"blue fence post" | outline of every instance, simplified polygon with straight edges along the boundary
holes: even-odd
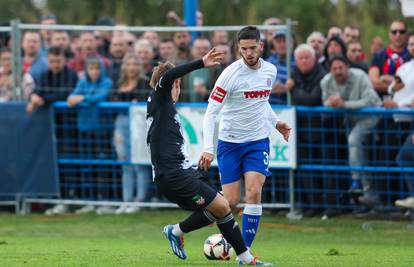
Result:
[[[185,24],[188,26],[197,26],[197,14],[198,4],[198,0],[185,0],[184,3],[184,16]],[[192,32],[191,35],[193,40],[197,37],[197,33],[196,32]]]

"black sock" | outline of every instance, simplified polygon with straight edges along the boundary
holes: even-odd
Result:
[[[239,255],[247,250],[246,246],[244,241],[239,227],[233,216],[232,212],[228,213],[225,217],[221,219],[216,221],[217,225],[224,237],[231,245],[235,251],[237,255]]]
[[[210,224],[213,223],[216,219],[208,210],[205,210],[201,211],[196,211],[189,216],[188,218],[178,224],[180,228],[183,233],[187,233],[201,228]]]

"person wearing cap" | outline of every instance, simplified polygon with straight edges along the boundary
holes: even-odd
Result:
[[[321,80],[322,100],[324,106],[335,108],[349,109],[353,110],[368,107],[377,107],[382,105],[380,98],[376,93],[368,76],[365,72],[359,69],[349,68],[348,60],[343,55],[333,55],[330,60],[330,66],[329,73]],[[345,124],[347,136],[349,164],[354,168],[366,165],[367,160],[364,145],[369,139],[370,135],[378,121],[378,118],[372,116],[368,117],[349,115],[345,115]],[[362,193],[362,197],[376,199],[372,203],[379,202],[378,198],[372,188],[368,172],[355,171],[351,171],[352,181],[350,192],[355,193]]]
[[[287,34],[287,30],[278,30],[274,32],[273,37],[272,44],[274,48],[276,53],[272,55],[266,60],[276,66],[278,71],[275,82],[274,81],[272,92],[269,98],[269,102],[272,104],[287,104],[287,100],[286,93],[278,93],[279,91],[284,89],[286,85],[285,85],[289,77],[288,77],[287,54],[286,38]],[[292,54],[288,56],[292,57],[291,58],[291,72],[295,66],[295,59]],[[293,51],[293,49],[290,50]]]

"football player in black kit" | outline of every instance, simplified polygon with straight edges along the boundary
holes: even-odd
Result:
[[[177,224],[165,226],[163,232],[169,241],[173,253],[181,259],[187,259],[184,249],[183,238],[184,234],[201,228],[215,222],[226,240],[230,243],[238,256],[238,264],[243,265],[273,266],[271,263],[263,262],[253,257],[245,245],[239,228],[232,214],[227,200],[212,187],[202,173],[193,167],[191,162],[186,155],[184,140],[181,131],[181,125],[175,104],[178,100],[180,92],[180,78],[194,70],[206,67],[218,66],[223,54],[213,48],[201,59],[175,67],[169,62],[161,64],[154,69],[150,84],[154,90],[148,99],[147,108],[147,144],[150,150],[151,159],[155,174],[154,181],[161,193],[170,201],[177,204],[183,209],[194,211],[189,217]]]

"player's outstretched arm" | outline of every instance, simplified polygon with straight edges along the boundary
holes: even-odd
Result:
[[[167,88],[171,89],[173,84],[176,79],[180,78],[189,73],[195,70],[205,67],[212,67],[220,65],[220,62],[223,58],[223,52],[216,52],[214,47],[201,59],[177,66],[167,71],[163,76],[160,81],[161,88]]]

